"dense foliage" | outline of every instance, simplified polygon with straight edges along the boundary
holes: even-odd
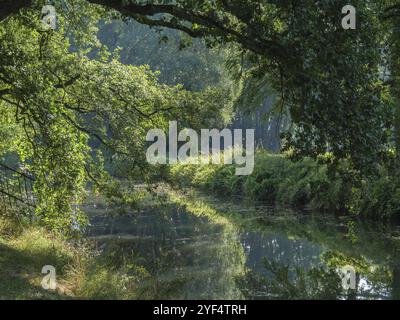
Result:
[[[38,202],[37,214],[45,224],[63,230],[82,222],[77,205],[84,195],[88,180],[115,201],[134,202],[130,190],[123,190],[104,170],[104,163],[119,166],[118,175],[142,182],[153,176],[162,177],[162,170],[149,170],[144,157],[145,134],[151,127],[165,128],[169,120],[179,120],[182,125],[197,129],[203,126],[218,127],[229,118],[231,86],[221,67],[224,59],[235,81],[238,107],[251,112],[267,94],[274,95],[276,104],[273,110],[287,121],[282,138],[287,155],[302,162],[288,165],[296,176],[294,186],[303,181],[296,191],[291,182],[280,187],[289,190],[289,202],[312,203],[312,198],[331,197],[326,207],[343,207],[349,186],[362,189],[383,179],[382,186],[397,194],[397,178],[387,173],[393,170],[397,172],[400,124],[398,71],[399,67],[399,8],[396,1],[352,1],[357,10],[357,30],[343,30],[341,25],[342,9],[347,1],[277,1],[273,0],[199,1],[178,0],[166,3],[134,1],[71,0],[54,3],[57,11],[57,30],[43,29],[39,14],[45,0],[23,1],[4,1],[0,11],[0,62],[1,156],[12,153],[19,156],[21,169],[31,171],[36,177],[35,189]],[[281,174],[273,162],[263,165],[261,160],[261,168],[244,184],[249,190],[268,189],[260,199],[277,198],[276,186],[270,187],[262,176]],[[305,163],[310,167],[310,182],[304,183],[302,174]],[[394,200],[384,210],[396,212],[398,203]],[[232,177],[233,190],[238,188],[240,178]],[[326,180],[342,173],[338,183]],[[225,179],[222,173],[219,178],[222,185]],[[129,18],[137,21],[124,24]],[[156,34],[144,24],[155,28]],[[188,51],[178,51],[188,46]]]
[[[226,101],[224,92],[217,89],[206,89],[202,92],[192,93],[183,89],[181,85],[169,86],[159,82],[156,75],[145,66],[139,67],[122,64],[104,48],[100,50],[95,58],[89,58],[90,48],[100,47],[96,35],[97,18],[101,12],[88,8],[88,23],[79,28],[64,16],[58,16],[58,31],[44,30],[38,16],[32,11],[8,19],[0,25],[0,85],[1,131],[4,138],[0,141],[2,155],[13,152],[19,155],[24,170],[28,170],[36,177],[35,190],[38,204],[37,213],[44,224],[62,230],[83,222],[76,207],[84,195],[87,182],[91,180],[108,195],[127,200],[130,196],[119,190],[102,169],[105,156],[124,159],[130,166],[125,177],[135,177],[140,171],[142,182],[145,177],[146,165],[144,149],[146,131],[151,128],[164,128],[170,119],[181,119],[195,128],[211,119],[216,123],[221,104]],[[73,37],[73,48],[67,36],[70,32]],[[78,29],[71,31],[72,26]]]
[[[391,176],[388,170],[381,167],[379,175],[374,181],[366,180],[359,181],[356,173],[345,160],[340,163],[337,170],[333,171],[325,164],[320,164],[309,158],[296,162],[292,162],[283,155],[272,154],[260,149],[256,154],[254,173],[249,176],[235,176],[235,166],[211,165],[198,166],[187,164],[178,164],[171,168],[169,176],[171,183],[182,188],[192,187],[221,196],[237,196],[254,201],[303,208],[310,208],[315,211],[349,213],[360,216],[377,218],[386,217],[398,217],[400,210],[400,194],[399,181]]]

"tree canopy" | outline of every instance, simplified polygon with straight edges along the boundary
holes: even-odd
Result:
[[[145,155],[142,151],[146,142],[143,138],[152,127],[165,128],[169,119],[180,119],[196,128],[206,121],[217,121],[216,117],[225,98],[222,91],[215,89],[206,89],[201,92],[190,92],[183,89],[181,85],[169,86],[159,82],[155,73],[145,66],[124,65],[104,49],[100,50],[96,59],[89,58],[86,46],[96,46],[96,39],[93,34],[74,32],[74,51],[65,35],[70,23],[60,15],[57,32],[43,31],[39,20],[34,12],[29,11],[17,17],[11,17],[0,25],[0,86],[1,132],[5,135],[0,144],[0,150],[17,153],[24,164],[36,177],[35,188],[38,200],[38,213],[48,225],[57,224],[62,230],[78,217],[71,215],[84,192],[88,179],[95,181],[99,187],[111,189],[113,185],[101,169],[105,154],[114,158],[122,157],[131,164],[132,170],[127,171],[127,176],[145,172]],[[85,28],[96,30],[95,24],[88,23]],[[106,149],[107,153],[98,153]],[[122,199],[125,194],[118,194]]]
[[[150,128],[165,127],[169,120],[179,119],[186,125],[197,128],[206,123],[214,125],[223,121],[222,111],[231,101],[226,87],[207,88],[207,81],[197,79],[205,84],[197,87],[190,80],[190,68],[185,71],[186,78],[157,80],[159,75],[146,66],[134,66],[127,51],[118,54],[118,42],[132,53],[136,34],[127,32],[133,38],[117,39],[116,43],[101,43],[101,31],[98,36],[99,21],[123,21],[131,19],[148,26],[178,30],[190,37],[204,40],[208,47],[230,46],[231,50],[224,53],[228,66],[236,81],[241,96],[246,95],[249,104],[261,90],[271,90],[276,97],[275,111],[291,120],[291,126],[283,135],[284,148],[295,158],[309,156],[334,163],[346,158],[355,169],[364,174],[371,173],[393,149],[397,152],[400,145],[399,68],[399,4],[394,1],[355,0],[352,4],[357,10],[357,29],[344,31],[341,24],[343,6],[347,1],[237,0],[200,1],[184,0],[171,1],[69,0],[53,2],[57,10],[57,30],[44,30],[40,22],[40,10],[46,1],[6,0],[0,2],[0,106],[3,116],[1,122],[3,139],[0,144],[0,151],[15,151],[37,176],[36,190],[40,201],[39,211],[52,223],[59,212],[72,212],[88,178],[99,183],[108,177],[100,170],[106,156],[129,159],[131,176],[144,171],[143,135]],[[200,61],[200,67],[207,64],[209,57]],[[104,33],[110,32],[119,37],[116,31],[103,29]],[[62,224],[70,225],[71,214]]]

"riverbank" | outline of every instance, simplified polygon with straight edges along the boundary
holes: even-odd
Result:
[[[5,218],[0,218],[0,299],[24,299],[48,299],[52,300],[75,299],[136,299],[136,284],[138,279],[145,276],[145,270],[138,268],[114,261],[111,249],[107,251],[100,251],[95,243],[84,239],[71,241],[38,226],[26,223],[20,220]],[[47,265],[54,266],[56,273],[56,280],[57,286],[55,290],[44,290],[41,285],[42,280],[45,275],[41,273],[42,268]]]
[[[400,188],[399,179],[392,175],[389,169],[379,168],[377,176],[369,180],[359,178],[358,174],[350,169],[346,162],[340,163],[336,171],[329,171],[327,166],[307,158],[297,162],[292,162],[281,154],[272,154],[260,149],[255,156],[255,167],[253,173],[248,176],[236,176],[234,165],[202,165],[180,164],[174,165],[169,172],[169,179],[172,184],[180,188],[192,187],[221,196],[240,196],[248,199],[267,203],[300,208],[306,207],[312,210],[323,212],[338,212],[360,216],[386,218],[398,218],[400,214]]]

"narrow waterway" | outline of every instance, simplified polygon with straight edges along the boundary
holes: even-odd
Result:
[[[166,204],[144,212],[119,216],[108,210],[88,209],[91,223],[88,236],[96,239],[102,249],[112,245],[112,250],[124,260],[143,267],[152,276],[140,284],[140,297],[146,299],[311,299],[400,299],[400,226],[392,223],[368,222],[330,215],[295,211],[264,206],[241,208],[233,218],[227,217],[221,220],[197,216],[174,204]],[[345,290],[339,270],[345,266],[351,266],[356,270],[355,290]],[[226,217],[226,212],[220,212],[221,217]]]

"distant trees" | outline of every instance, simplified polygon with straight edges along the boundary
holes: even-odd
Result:
[[[121,62],[125,64],[138,65],[149,65],[152,70],[160,72],[159,76],[159,80],[170,85],[182,84],[185,89],[192,91],[199,91],[211,86],[226,86],[226,80],[224,66],[225,50],[211,50],[207,48],[203,41],[199,39],[194,39],[183,33],[173,29],[157,30],[146,25],[141,24],[133,20],[125,22],[118,19],[101,23],[98,34],[99,41],[105,45],[112,51],[118,49]]]

